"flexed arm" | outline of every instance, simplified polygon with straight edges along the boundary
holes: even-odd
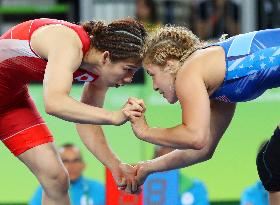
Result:
[[[188,149],[184,150],[176,150],[160,157],[155,159],[139,163],[137,166],[137,177],[138,185],[144,184],[144,181],[148,175],[154,172],[158,172],[190,166],[207,160],[212,157],[219,142],[225,131],[230,123],[234,113],[236,105],[232,103],[227,103],[215,101],[211,101],[211,112],[210,133],[209,140],[207,144],[203,149],[199,150]]]
[[[119,125],[124,123],[129,119],[121,112],[113,112],[100,107],[85,104],[74,99],[69,94],[72,86],[73,74],[80,66],[83,58],[82,43],[76,32],[66,26],[60,25],[50,25],[36,30],[32,36],[31,41],[33,49],[43,58],[49,59],[45,71],[43,86],[43,91],[45,110],[48,114],[53,115],[62,119],[73,122],[89,124],[108,124]]]
[[[210,126],[210,106],[209,97],[205,83],[200,74],[196,72],[188,72],[189,68],[184,70],[177,74],[176,85],[176,93],[181,105],[182,113],[182,123],[174,127],[168,128],[153,128],[149,127],[143,118],[132,118],[132,127],[137,137],[143,140],[151,143],[174,148],[183,149],[202,149],[206,145],[209,138]]]
[[[109,146],[103,132],[102,127],[98,125],[84,124],[77,124],[76,127],[81,139],[88,149],[102,164],[110,169],[117,183],[121,186],[125,185],[131,181],[129,177],[134,177],[136,171],[130,166],[121,162],[120,160],[114,153]],[[81,101],[92,106],[103,107],[104,100],[106,92],[107,92],[107,88],[97,87],[90,83],[85,83],[84,89]]]

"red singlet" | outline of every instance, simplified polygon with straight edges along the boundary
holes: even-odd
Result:
[[[68,27],[74,30],[78,35],[83,45],[83,50],[84,56],[90,47],[90,39],[88,35],[82,27],[82,26],[59,20],[42,18],[44,19],[37,19],[24,22],[15,26],[9,30],[0,37],[0,139],[10,150],[16,156],[35,146],[53,141],[53,138],[44,121],[41,117],[28,93],[27,85],[32,81],[43,81],[47,61],[38,56],[32,49],[30,45],[30,39],[33,32],[43,26],[53,24],[60,24]],[[73,79],[77,81],[94,81],[98,76],[79,68],[73,75]]]

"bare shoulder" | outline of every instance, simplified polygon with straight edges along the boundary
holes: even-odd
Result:
[[[206,93],[207,88],[203,78],[203,72],[200,71],[201,63],[197,61],[193,60],[187,60],[182,66],[180,70],[178,72],[176,76],[175,85],[176,93],[179,100],[181,103],[181,99],[186,97],[191,98],[195,98],[192,96],[200,93],[202,93],[200,92]],[[192,92],[195,90],[197,92]]]
[[[176,82],[175,80],[176,91],[177,95],[180,95],[180,91],[183,90],[190,90],[192,89],[192,85],[199,81],[203,81],[203,73],[200,71],[202,70],[201,68],[203,65],[199,59],[196,53],[194,53],[186,60],[178,71],[176,75]]]
[[[200,49],[196,51],[188,58],[184,64],[193,64],[196,68],[193,69],[199,70],[201,69],[202,71],[209,70],[204,68],[211,68],[212,66],[216,67],[220,65],[225,66],[225,54],[223,48],[219,46],[212,46],[204,49]]]
[[[202,56],[206,56],[204,57],[213,56],[218,56],[223,55],[224,57],[224,51],[222,47],[220,46],[211,46],[209,47],[197,50],[195,53],[197,54],[195,55]]]
[[[184,63],[180,71],[182,75],[186,76],[195,75],[200,76],[203,81],[204,81],[206,86],[209,93],[210,94],[216,90],[224,80],[226,70],[226,66],[224,50],[219,46],[215,46],[207,48],[198,50],[191,55]]]
[[[72,29],[66,26],[60,24],[56,24],[54,25],[47,25],[40,28],[35,31],[34,32],[31,37],[30,42],[32,47],[35,51],[36,53],[42,57],[47,58],[49,51],[56,48],[60,48],[69,49],[73,49],[82,50],[82,43],[77,33]]]

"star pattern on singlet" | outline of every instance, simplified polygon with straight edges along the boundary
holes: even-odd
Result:
[[[257,31],[238,35],[219,43],[215,44],[223,47],[226,55],[226,75],[224,80],[224,84],[210,97],[226,102],[239,102],[254,99],[270,88],[262,87],[264,81],[268,85],[270,80],[270,76],[278,76],[280,67],[280,41],[278,38],[280,30]],[[271,83],[277,84],[276,80]]]
[[[276,57],[279,57],[280,53],[280,47],[274,48],[276,47],[271,47],[273,48],[267,48],[254,53],[248,55],[244,57],[244,56],[240,57],[228,62],[228,71],[227,78],[229,79],[233,79],[248,75],[250,75],[260,70],[264,69],[268,69],[276,66],[280,64],[280,63],[277,59],[276,61]]]

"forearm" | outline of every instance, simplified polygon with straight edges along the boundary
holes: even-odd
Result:
[[[45,108],[47,113],[55,116],[62,119],[73,122],[85,124],[101,124],[103,125],[108,124],[112,124],[112,112],[101,108],[88,105],[75,100],[72,98],[68,96],[60,95],[55,95],[57,96],[52,96],[47,98],[52,98],[52,100],[45,100]]]
[[[110,148],[107,142],[102,129],[101,126],[96,125],[78,124],[77,123],[76,127],[79,134],[83,142],[90,152],[105,166],[112,170],[113,168],[118,166],[120,162],[120,161]]]
[[[143,140],[151,143],[174,148],[179,149],[202,149],[206,143],[207,138],[204,138],[204,136],[196,131],[190,129],[184,125],[178,125],[178,126],[171,128],[148,128],[148,129],[143,139]]]
[[[209,154],[207,150],[206,149],[198,150],[189,149],[185,150],[176,150],[172,152],[157,158],[148,161],[148,163],[147,168],[149,173],[166,171],[190,166],[207,160],[209,159]]]
[[[149,161],[147,166],[148,172],[164,171],[179,168],[190,166],[207,160],[211,158],[220,140],[228,126],[233,116],[235,109],[236,104],[232,104],[217,102],[212,102],[211,119],[210,127],[210,131],[207,145],[202,148],[204,149],[196,150],[192,149],[180,150],[176,150],[172,152],[155,159]]]

